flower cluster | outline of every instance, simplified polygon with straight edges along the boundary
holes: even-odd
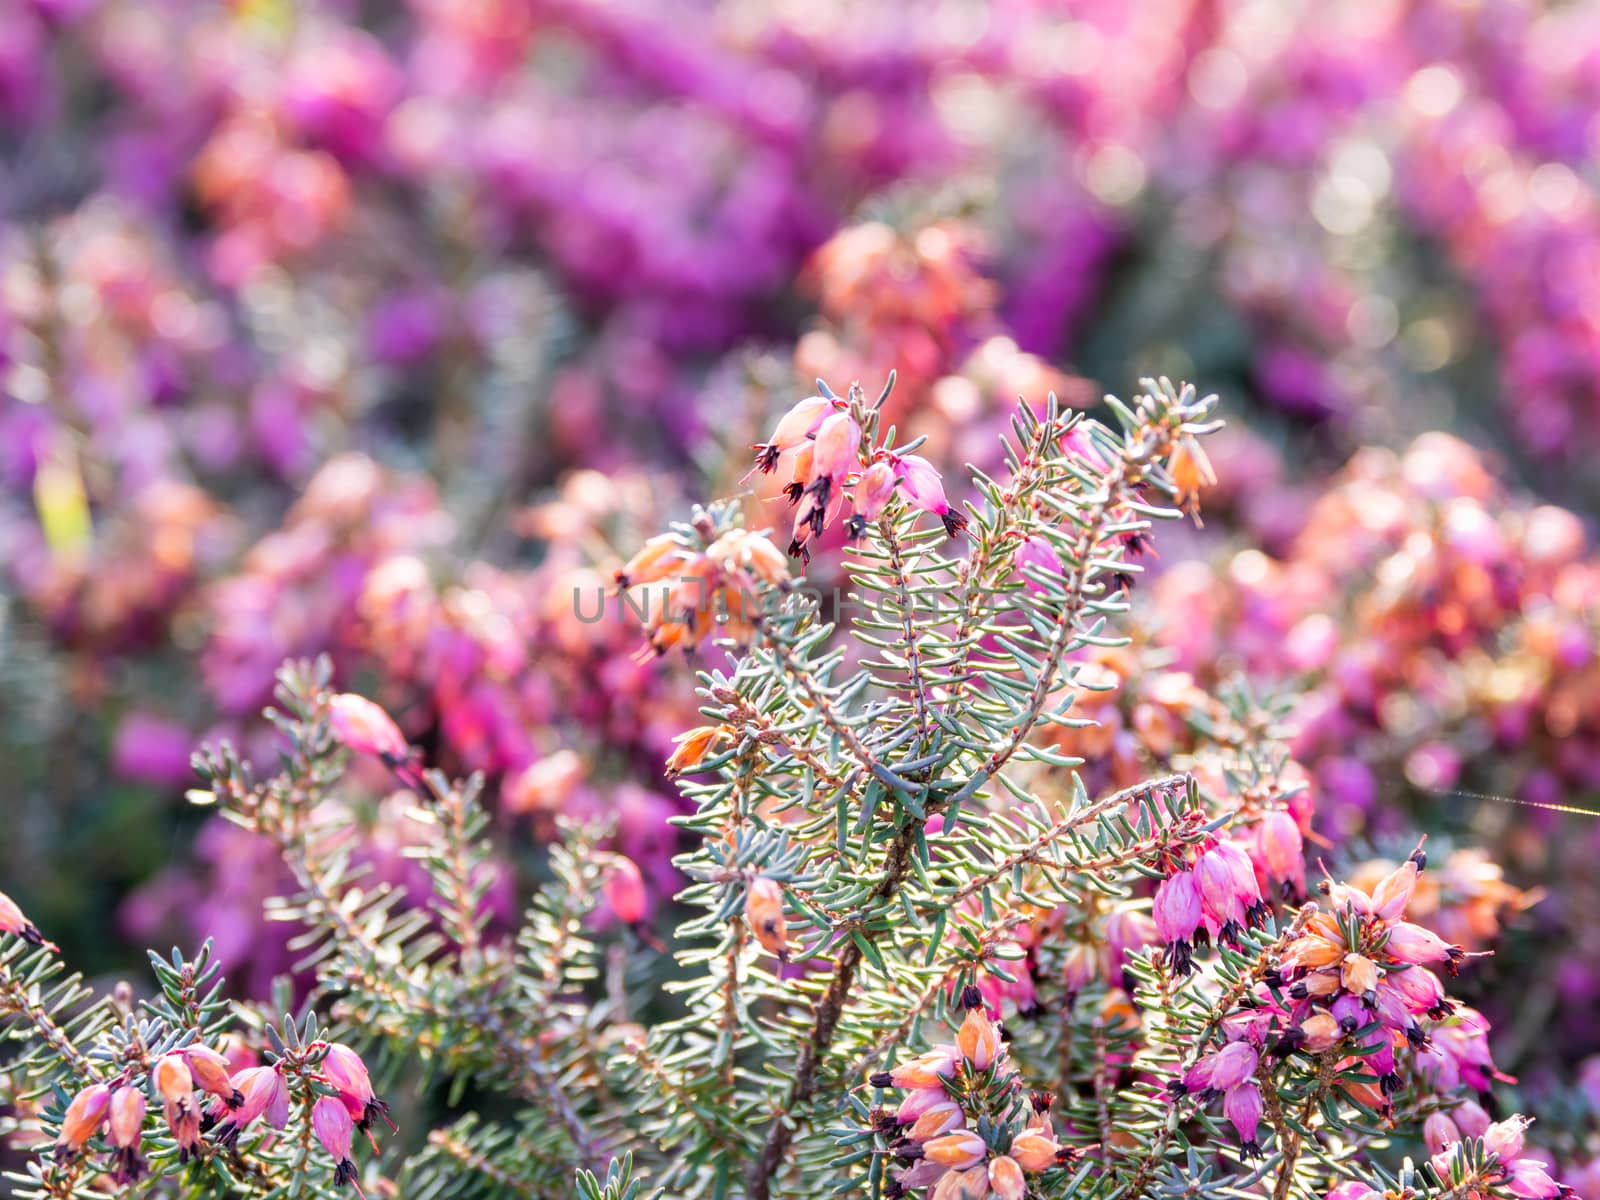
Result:
[[[896,1107],[876,1110],[873,1124],[899,1166],[882,1194],[896,1196],[919,1193],[931,1200],[981,1200],[991,1194],[999,1200],[1023,1200],[1038,1175],[1080,1160],[1084,1150],[1060,1145],[1053,1136],[1050,1097],[1039,1093],[1025,1094],[1019,1074],[1009,1061],[1000,1028],[989,1016],[979,989],[969,986],[960,997],[966,1013],[953,1043],[938,1045],[888,1071],[875,1074],[869,1082],[876,1089],[898,1089],[906,1092]]]

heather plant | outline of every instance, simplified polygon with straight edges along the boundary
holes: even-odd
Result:
[[[0,904],[0,1012],[23,1049],[4,1070],[18,1136],[39,1149],[14,1182],[24,1197],[114,1193],[153,1177],[175,1194],[482,1196],[928,1196],[1287,1196],[1554,1197],[1559,1191],[1512,1117],[1494,1124],[1474,1097],[1496,1080],[1484,1019],[1450,1000],[1436,969],[1455,975],[1472,956],[1406,916],[1427,862],[1423,847],[1364,887],[1327,878],[1308,888],[1304,843],[1312,808],[1270,705],[1242,686],[1166,697],[1192,730],[1161,772],[1106,789],[1069,741],[1095,724],[1078,702],[1102,681],[1103,654],[1124,642],[1129,590],[1159,521],[1195,512],[1217,402],[1160,379],[1127,404],[1107,397],[1112,426],[1022,400],[1004,447],[1004,470],[971,473],[971,501],[881,418],[885,399],[818,386],[758,447],[754,476],[775,478],[794,510],[787,550],[719,504],[650,542],[616,576],[618,593],[639,603],[653,652],[701,655],[702,725],[683,733],[667,765],[684,783],[682,892],[658,910],[636,862],[606,844],[606,829],[565,823],[514,936],[488,931],[494,859],[480,777],[448,779],[372,700],[334,690],[328,660],[285,667],[271,717],[284,743],[277,771],[262,775],[226,745],[199,755],[197,800],[273,844],[294,883],[270,913],[291,924],[316,988],[294,1016],[226,1000],[208,954],[151,958],[157,990],[147,1002],[87,992],[15,904]],[[351,753],[384,769],[431,834],[411,848],[432,885],[424,905],[365,875],[339,793]],[[354,1146],[391,1128],[368,1061],[399,1111],[421,1115],[419,1080],[439,1080],[460,1116],[408,1141],[404,1161],[377,1161]],[[824,554],[829,536],[843,536],[849,592],[820,602],[785,559]]]

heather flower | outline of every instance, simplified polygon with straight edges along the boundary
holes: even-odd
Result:
[[[952,508],[947,499],[939,473],[926,458],[916,454],[894,456],[901,485],[913,507],[937,516],[941,519],[948,535],[954,537],[968,525],[966,516]]]
[[[109,1099],[108,1138],[114,1149],[113,1179],[120,1185],[130,1184],[142,1178],[148,1169],[139,1149],[146,1106],[146,1098],[142,1088],[126,1085],[116,1089]]]
[[[862,472],[852,495],[854,513],[846,524],[851,537],[859,537],[863,535],[868,524],[877,520],[892,497],[898,481],[893,467],[887,458],[878,458]]]
[[[193,1091],[194,1084],[189,1065],[182,1051],[171,1051],[158,1060],[152,1074],[156,1093],[162,1100],[164,1117],[179,1149],[180,1162],[187,1162],[199,1146],[201,1113]]]
[[[351,1184],[359,1195],[364,1195],[357,1182],[357,1171],[351,1157],[351,1144],[354,1126],[346,1104],[337,1097],[322,1096],[313,1104],[311,1120],[314,1135],[335,1163],[335,1185]]]
[[[987,1145],[977,1134],[967,1131],[956,1131],[935,1137],[923,1145],[923,1155],[930,1161],[954,1170],[965,1170],[984,1160],[987,1154]]]
[[[1252,1082],[1241,1082],[1226,1090],[1223,1105],[1224,1115],[1233,1126],[1241,1144],[1241,1151],[1245,1157],[1260,1157],[1262,1152],[1257,1137],[1264,1110],[1263,1098],[1259,1087]]]
[[[238,1071],[231,1079],[233,1086],[243,1098],[240,1104],[226,1113],[226,1117],[217,1128],[215,1138],[220,1144],[233,1144],[241,1131],[263,1116],[271,1127],[282,1129],[288,1123],[288,1089],[281,1072],[274,1066],[259,1066]]]
[[[724,737],[731,734],[732,730],[726,725],[699,726],[674,738],[675,748],[665,763],[666,773],[671,776],[696,769],[714,745]]]
[[[637,864],[631,859],[622,855],[614,855],[605,875],[601,890],[617,918],[627,924],[632,925],[643,921],[648,911],[648,898],[642,874]]]
[[[79,1155],[86,1143],[100,1132],[109,1116],[111,1089],[105,1084],[93,1084],[78,1092],[69,1103],[62,1119],[60,1132],[55,1148],[55,1159],[59,1162],[69,1162]]]
[[[784,909],[783,888],[767,876],[757,876],[747,885],[745,917],[761,945],[782,962],[788,962],[790,953]]]
[[[1025,1171],[1040,1172],[1055,1166],[1062,1151],[1061,1145],[1045,1133],[1030,1130],[1022,1133],[1013,1139],[1009,1154]]]
[[[988,1167],[988,1184],[991,1191],[1002,1200],[1024,1200],[1027,1193],[1027,1186],[1022,1167],[1013,1157],[1002,1155],[992,1160]]]
[[[0,892],[0,934],[11,934],[21,938],[28,943],[55,951],[59,949],[54,943],[46,941],[38,929],[26,918],[17,904],[6,893]]]
[[[813,396],[799,402],[782,417],[766,443],[759,443],[754,448],[757,452],[757,469],[769,474],[776,466],[782,453],[800,446],[805,440],[814,436],[826,418],[834,414],[836,402],[821,396]]]
[[[1203,902],[1193,871],[1183,870],[1170,875],[1158,886],[1153,903],[1153,916],[1158,936],[1165,945],[1168,962],[1177,974],[1187,974],[1192,968],[1191,944],[1203,920]]]
[[[1065,568],[1059,556],[1047,540],[1040,535],[1034,534],[1023,538],[1014,552],[1012,560],[1014,570],[1023,577],[1026,587],[1037,592],[1043,590],[1047,585],[1034,576],[1035,572],[1051,577],[1059,578],[1065,575]]]
[[[368,1131],[375,1120],[381,1117],[393,1131],[395,1127],[388,1117],[388,1105],[376,1096],[365,1063],[353,1050],[341,1043],[329,1043],[321,1068],[326,1079],[338,1092],[350,1115],[361,1131]]]
[[[234,1082],[228,1060],[214,1050],[201,1044],[196,1043],[184,1048],[182,1052],[194,1084],[206,1092],[220,1098],[229,1109],[237,1109],[244,1103],[244,1096]]]
[[[1278,885],[1287,899],[1294,901],[1303,900],[1305,895],[1305,867],[1303,841],[1298,822],[1285,810],[1275,809],[1265,813],[1257,827],[1255,843],[1259,860],[1268,880]]]
[[[414,774],[414,768],[407,767],[413,753],[403,734],[388,713],[371,701],[358,695],[343,693],[333,697],[329,705],[329,719],[334,736],[353,752],[378,758],[387,766],[409,776]]]
[[[989,1017],[977,988],[970,988],[963,998],[963,1004],[967,1011],[958,1035],[958,1042],[963,1057],[975,1070],[984,1071],[1004,1052],[998,1028]]]

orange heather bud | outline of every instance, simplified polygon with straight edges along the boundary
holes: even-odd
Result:
[[[1370,959],[1360,954],[1348,954],[1341,965],[1341,983],[1345,990],[1360,997],[1375,990],[1378,982],[1378,972],[1376,964]]]
[[[108,1116],[111,1094],[110,1088],[103,1084],[94,1084],[80,1091],[69,1104],[63,1116],[60,1134],[55,1150],[56,1162],[71,1161],[81,1150],[86,1142],[100,1132]]]
[[[963,1130],[945,1134],[930,1140],[924,1144],[924,1157],[931,1162],[959,1171],[967,1169],[983,1161],[987,1153],[987,1146],[983,1139],[973,1132]]]
[[[1015,1159],[1008,1156],[1001,1156],[990,1162],[988,1169],[988,1183],[993,1192],[1002,1200],[1024,1200],[1027,1191],[1025,1178],[1022,1169]]]
[[[656,582],[677,573],[682,564],[691,554],[672,534],[662,534],[652,538],[621,568],[615,572],[615,583],[619,589],[626,589],[636,584]]]
[[[163,1056],[157,1063],[153,1071],[153,1078],[157,1094],[165,1101],[182,1101],[193,1097],[193,1077],[182,1051],[173,1051]]]
[[[773,880],[765,876],[758,876],[748,885],[745,916],[763,947],[783,962],[789,962],[789,949],[784,908],[784,894],[782,888]]]
[[[1054,1139],[1036,1131],[1029,1130],[1017,1136],[1011,1144],[1010,1155],[1025,1171],[1040,1172],[1056,1165],[1060,1146]]]
[[[605,897],[618,918],[629,925],[642,921],[647,911],[647,896],[643,879],[639,868],[633,860],[623,855],[615,855],[612,865],[606,876],[602,886]]]
[[[141,1088],[124,1086],[113,1091],[109,1104],[109,1139],[115,1150],[112,1177],[119,1185],[130,1184],[142,1178],[146,1172],[146,1164],[138,1149],[142,1136],[147,1101]]]
[[[874,1086],[889,1086],[905,1089],[942,1087],[944,1080],[954,1074],[960,1051],[956,1046],[940,1045],[880,1076],[873,1076]]]
[[[1290,996],[1295,999],[1324,998],[1335,994],[1341,986],[1341,975],[1336,972],[1317,971],[1307,975],[1294,983],[1289,990]]]
[[[676,748],[665,764],[667,774],[671,776],[696,768],[703,760],[712,746],[722,737],[732,732],[727,725],[708,725],[694,728],[674,738]]]
[[[1343,945],[1316,935],[1307,935],[1296,939],[1283,954],[1280,966],[1285,970],[1304,969],[1311,970],[1331,966],[1341,961],[1347,951]]]
[[[980,1000],[978,1007],[970,1008],[958,1034],[958,1041],[963,1057],[978,1071],[986,1070],[1000,1054],[1002,1045],[998,1029],[988,1016]]]
[[[1299,1026],[1303,1048],[1312,1053],[1321,1053],[1339,1042],[1343,1035],[1338,1020],[1326,1011],[1318,1011],[1307,1017]]]
[[[0,933],[13,934],[34,945],[42,946],[53,951],[59,949],[55,944],[45,940],[39,930],[26,918],[18,905],[6,893],[0,892]]]
[[[981,1162],[965,1170],[953,1170],[942,1176],[929,1194],[930,1200],[983,1200],[989,1193],[988,1170]]]
[[[402,732],[387,712],[370,700],[354,694],[342,693],[333,697],[329,706],[329,719],[334,736],[344,745],[354,752],[376,757],[391,765],[405,761],[409,756],[409,746]]]
[[[243,1102],[244,1098],[241,1092],[234,1086],[228,1062],[223,1056],[210,1048],[200,1044],[184,1047],[183,1053],[194,1083],[204,1091],[221,1098],[228,1108],[236,1110]]]
[[[1375,915],[1384,920],[1395,920],[1404,914],[1418,879],[1419,869],[1416,861],[1409,859],[1379,882],[1373,890],[1373,906]]]
[[[951,1132],[964,1125],[965,1117],[962,1108],[952,1099],[932,1105],[914,1121],[906,1135],[916,1141],[925,1142],[937,1136]]]

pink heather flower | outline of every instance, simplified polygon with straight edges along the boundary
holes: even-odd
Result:
[[[0,892],[0,934],[12,934],[31,944],[55,951],[59,948],[53,943],[46,941],[38,929],[26,918],[18,905],[6,893]]]
[[[1361,1181],[1351,1180],[1337,1185],[1325,1194],[1324,1200],[1381,1200],[1381,1194]]]
[[[82,1090],[73,1097],[64,1113],[59,1137],[55,1147],[56,1162],[68,1162],[76,1157],[90,1138],[99,1133],[108,1116],[111,1096],[111,1089],[103,1084],[94,1084]]]
[[[1449,1112],[1454,1123],[1465,1137],[1483,1137],[1492,1123],[1488,1113],[1474,1100],[1468,1099],[1463,1101]]]
[[[949,1097],[942,1087],[925,1087],[911,1089],[896,1110],[896,1119],[898,1123],[905,1124],[913,1123],[930,1110],[949,1102]]]
[[[376,1119],[381,1117],[392,1130],[396,1128],[388,1116],[388,1105],[376,1096],[367,1068],[360,1056],[342,1043],[329,1043],[327,1053],[321,1064],[323,1075],[338,1092],[350,1115],[361,1130],[368,1131]]]
[[[1257,1051],[1245,1041],[1230,1042],[1211,1056],[1214,1060],[1210,1078],[1210,1088],[1219,1091],[1229,1091],[1250,1078],[1257,1069],[1259,1058]]]
[[[948,536],[954,537],[968,525],[967,518],[951,507],[947,499],[939,473],[926,458],[916,454],[896,456],[900,477],[900,481],[913,507],[940,517]]]
[[[824,420],[834,409],[834,402],[822,396],[813,396],[799,402],[782,417],[767,442],[755,445],[758,469],[766,474],[774,470],[783,452],[799,446],[816,432]]]
[[[848,411],[839,411],[825,418],[816,430],[812,461],[812,482],[807,490],[818,490],[822,503],[827,504],[833,488],[860,467],[861,427]]]
[[[887,460],[881,459],[872,463],[861,475],[853,494],[854,513],[847,523],[847,530],[852,538],[862,537],[868,524],[876,520],[882,513],[894,491],[896,484],[894,469]]]
[[[1227,1090],[1224,1099],[1223,1110],[1225,1116],[1233,1126],[1240,1140],[1242,1154],[1246,1157],[1259,1157],[1262,1153],[1257,1138],[1260,1123],[1264,1110],[1263,1097],[1257,1085],[1252,1082],[1242,1082]]]
[[[1152,917],[1142,911],[1121,909],[1114,912],[1108,917],[1105,928],[1106,947],[1108,951],[1111,971],[1115,974],[1123,970],[1125,961],[1130,953],[1159,942],[1163,940]]]
[[[1041,572],[1048,576],[1064,576],[1065,568],[1059,556],[1046,539],[1038,535],[1031,535],[1021,541],[1013,556],[1013,568],[1023,578],[1028,589],[1034,591],[1045,591],[1046,585],[1029,572]]]
[[[1414,855],[1378,883],[1373,890],[1373,912],[1377,918],[1388,921],[1395,920],[1402,916],[1413,893],[1420,869]]]
[[[110,1143],[115,1148],[113,1178],[119,1185],[131,1184],[142,1178],[146,1172],[146,1164],[139,1150],[146,1107],[146,1098],[141,1087],[124,1086],[116,1089],[110,1096],[108,1122]]]
[[[163,1101],[163,1115],[178,1146],[180,1163],[187,1162],[194,1153],[200,1141],[200,1110],[193,1093],[193,1078],[184,1054],[180,1051],[174,1051],[162,1056],[153,1071],[154,1088]]]
[[[1525,1157],[1510,1165],[1505,1183],[1512,1194],[1525,1200],[1555,1200],[1569,1193],[1548,1174],[1547,1165],[1543,1161]]]
[[[1236,942],[1242,931],[1247,918],[1246,906],[1239,890],[1234,872],[1227,860],[1213,849],[1202,853],[1196,863],[1194,870],[1201,897],[1203,914],[1210,932],[1219,939]]]
[[[232,1084],[243,1097],[243,1102],[227,1115],[226,1119],[218,1128],[215,1139],[221,1144],[231,1144],[244,1128],[263,1116],[272,1127],[282,1129],[288,1122],[288,1090],[282,1075],[275,1067],[261,1066],[242,1070],[232,1077]]]
[[[356,1181],[356,1169],[351,1157],[351,1143],[354,1126],[346,1105],[338,1098],[323,1095],[314,1103],[312,1113],[312,1126],[315,1136],[335,1163],[335,1185],[349,1183],[354,1187],[358,1195],[364,1195]]]
[[[1443,963],[1452,976],[1457,972],[1459,963],[1467,956],[1462,948],[1445,942],[1441,937],[1424,927],[1409,922],[1399,921],[1391,927],[1385,949],[1389,957],[1400,962],[1421,965]]]
[[[378,758],[391,768],[409,759],[410,748],[402,732],[390,716],[378,705],[363,697],[348,692],[333,696],[329,706],[329,719],[333,734],[341,743],[353,752]]]
[[[632,859],[622,855],[616,855],[606,875],[602,888],[605,897],[618,919],[629,925],[637,924],[645,918],[648,910],[648,897],[640,868]]]
[[[1202,921],[1202,901],[1194,872],[1185,870],[1168,877],[1158,886],[1153,903],[1153,916],[1158,936],[1167,948],[1167,958],[1173,970],[1179,974],[1187,974],[1192,968],[1191,942]]]
[[[1286,810],[1273,810],[1264,816],[1257,829],[1257,845],[1264,872],[1269,880],[1279,885],[1288,899],[1298,901],[1305,897],[1305,870],[1303,840],[1298,823]]]
[[[1453,1010],[1453,1004],[1446,999],[1443,986],[1436,976],[1424,968],[1413,966],[1404,969],[1389,971],[1381,983],[1395,989],[1404,999],[1410,1010],[1415,1013],[1425,1013],[1436,1019],[1441,1019]]]
[[[1423,1137],[1431,1157],[1443,1154],[1447,1148],[1462,1139],[1461,1131],[1449,1115],[1441,1112],[1435,1112],[1426,1119],[1423,1126]]]

